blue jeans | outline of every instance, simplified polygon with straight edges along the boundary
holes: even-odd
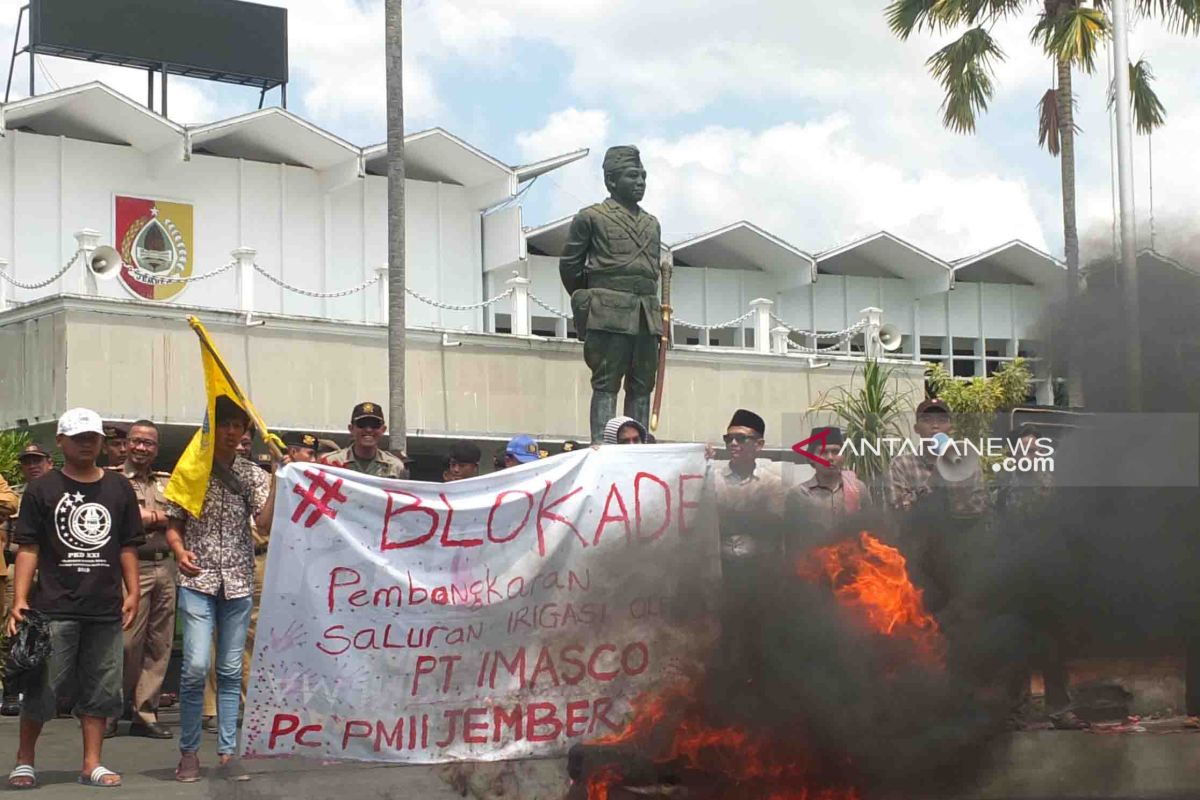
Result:
[[[253,602],[250,596],[232,600],[180,587],[178,595],[178,614],[182,620],[183,660],[180,687],[181,726],[180,752],[195,752],[200,750],[204,687],[215,630],[216,638],[216,680],[219,735],[217,753],[233,755],[236,751],[236,736],[240,702],[243,650]]]

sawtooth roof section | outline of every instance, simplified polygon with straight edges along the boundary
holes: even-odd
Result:
[[[1050,255],[1019,240],[1013,240],[999,246],[953,262],[952,266],[957,281],[979,283],[1007,284],[1056,287],[1062,284],[1066,268],[1065,264]]]
[[[887,232],[880,232],[843,246],[818,254],[816,260],[818,273],[823,274],[850,276],[894,278],[906,280],[920,280],[945,277],[950,281],[954,273],[948,263]]]
[[[528,254],[555,257],[560,257],[566,242],[569,229],[573,216],[567,216],[538,227],[526,228],[525,233]]]
[[[149,152],[182,140],[183,128],[99,82],[93,82],[11,102],[0,110],[5,128],[50,136],[63,136],[72,139],[133,147],[144,152]]]
[[[542,175],[579,160],[587,156],[589,152],[589,148],[584,148],[529,164],[517,166],[513,168],[519,182],[523,182],[534,179]]]
[[[266,108],[225,120],[189,128],[192,152],[224,157],[272,163],[279,163],[324,170],[361,155],[359,148],[283,109],[277,108]]]
[[[405,136],[405,171],[407,179],[472,187],[513,177],[513,170],[505,164],[441,128],[434,128]],[[364,149],[366,174],[387,176],[387,145],[383,143]]]
[[[800,276],[803,283],[809,283],[816,277],[816,262],[812,256],[780,238],[747,221],[743,220],[670,246],[676,266],[697,267],[714,269],[758,271],[789,277]]]

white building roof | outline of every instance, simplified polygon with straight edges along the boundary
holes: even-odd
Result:
[[[525,229],[525,235],[528,252],[534,255],[560,257],[566,242],[569,229],[573,216],[566,216],[540,226]]]
[[[1006,243],[974,255],[954,261],[952,265],[956,280],[966,282],[1028,285],[1041,286],[1058,286],[1062,284],[1066,266],[1063,262],[1019,240],[1013,240]]]
[[[127,146],[148,152],[181,140],[184,132],[183,128],[99,82],[92,82],[51,93],[19,100],[0,107],[0,118],[5,129],[27,131],[38,134]]]
[[[513,171],[509,166],[440,127],[405,135],[405,170],[407,179],[444,183],[472,187],[512,177]],[[364,149],[366,173],[374,175],[387,175],[387,144],[382,143]]]
[[[188,143],[193,153],[307,167],[320,171],[355,160],[361,160],[364,174],[386,175],[386,143],[364,149],[281,108],[267,108],[215,122],[185,128],[98,81],[20,100],[0,107],[0,127],[107,144],[128,145],[149,153],[171,145]],[[470,187],[508,182],[511,193],[519,182],[530,180],[588,155],[586,148],[522,166],[510,166],[439,127],[406,135],[406,174],[410,180],[442,182]]]
[[[943,260],[885,231],[818,254],[816,260],[818,273],[849,276],[895,278],[907,280],[921,280],[946,278],[948,288],[953,275],[950,265]]]
[[[323,170],[359,156],[360,150],[344,140],[280,108],[266,108],[225,120],[189,128],[192,152],[271,163],[280,163]]]
[[[539,177],[539,176],[586,157],[589,153],[589,148],[582,148],[577,150],[529,164],[517,166],[513,168],[519,182],[524,182]]]
[[[790,281],[796,280],[800,283],[809,283],[816,278],[816,262],[812,256],[780,238],[744,220],[672,245],[670,249],[674,255],[676,266],[700,267],[713,269],[744,270],[767,272]]]

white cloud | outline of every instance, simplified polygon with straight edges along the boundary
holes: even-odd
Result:
[[[715,126],[677,138],[646,137],[640,142],[650,178],[644,205],[661,219],[667,241],[675,241],[745,218],[807,250],[822,250],[884,228],[946,258],[958,257],[1017,237],[1044,248],[1044,236],[1028,190],[1022,181],[983,170],[959,170],[955,175],[939,169],[906,170],[863,152],[852,135],[850,118],[840,113],[809,124],[787,123],[758,132]],[[518,146],[528,158],[541,157],[578,146],[578,131],[595,131],[599,139],[609,124],[604,112],[569,109],[552,115],[542,128],[518,135]],[[551,175],[556,181],[550,217],[563,216],[604,196],[599,165],[604,145],[594,147],[590,159]]]

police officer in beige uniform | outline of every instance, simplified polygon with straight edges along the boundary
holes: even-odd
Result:
[[[158,708],[163,684],[170,659],[174,633],[177,576],[176,565],[165,537],[167,523],[165,490],[170,474],[152,470],[159,451],[158,429],[150,420],[139,420],[131,425],[125,438],[125,461],[120,470],[132,484],[139,503],[146,542],[138,548],[140,601],[133,623],[124,633],[124,655],[123,684],[126,702],[132,704],[132,722],[129,735],[168,740],[174,734],[158,723]],[[114,736],[118,730],[116,718],[109,720],[105,736]]]
[[[378,403],[362,402],[353,407],[349,428],[352,441],[349,446],[321,458],[320,463],[348,469],[372,476],[399,479],[407,479],[409,474],[404,453],[399,458],[379,447],[382,438],[387,430],[382,408]]]

